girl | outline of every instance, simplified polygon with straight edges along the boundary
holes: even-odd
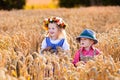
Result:
[[[94,56],[99,54],[100,52],[97,48],[93,47],[95,43],[96,45],[98,42],[98,41],[95,36],[95,32],[89,29],[85,29],[80,35],[80,37],[79,35],[76,39],[80,44],[81,48],[76,52],[74,58],[73,63],[76,67],[76,63],[80,61],[86,62],[90,59],[93,59]]]
[[[53,50],[51,51],[56,53],[57,51],[57,49],[58,47],[63,49],[63,50],[68,52],[69,50],[69,45],[66,39],[66,35],[65,31],[66,25],[64,21],[63,22],[62,18],[58,17],[50,17],[52,18],[48,18],[44,19],[43,25],[45,30],[48,31],[48,35],[46,36],[42,42],[41,51],[41,52],[46,51]]]

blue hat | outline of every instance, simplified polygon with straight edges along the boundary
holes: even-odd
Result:
[[[95,32],[89,29],[85,29],[80,35],[81,36],[79,36],[75,39],[78,41],[80,41],[81,38],[86,38],[94,40],[94,44],[98,43],[98,40],[96,39]]]

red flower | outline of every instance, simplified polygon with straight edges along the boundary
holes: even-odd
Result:
[[[66,26],[66,25],[62,19],[63,18],[57,17],[53,17],[49,18],[45,18],[43,22],[43,26],[44,26],[46,30],[48,28],[48,24],[54,22],[61,28],[65,28]]]

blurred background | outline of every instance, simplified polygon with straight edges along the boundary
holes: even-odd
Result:
[[[61,7],[70,8],[84,6],[119,6],[120,4],[120,0],[0,0],[0,10],[5,10],[20,9],[45,9],[52,8],[50,9],[59,8]]]

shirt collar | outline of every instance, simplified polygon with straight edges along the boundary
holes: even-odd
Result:
[[[90,50],[94,50],[96,48],[92,46],[91,45]],[[80,49],[83,51],[85,51],[85,48],[83,47]]]

